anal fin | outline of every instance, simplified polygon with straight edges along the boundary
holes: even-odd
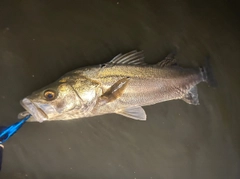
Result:
[[[146,121],[146,114],[143,108],[139,106],[135,106],[137,107],[127,108],[123,109],[116,112],[116,113],[124,116],[130,118],[137,120]]]
[[[199,101],[198,97],[197,86],[194,86],[194,87],[190,89],[188,93],[183,97],[185,98],[182,98],[182,100],[189,104],[195,105],[199,105],[200,104]]]

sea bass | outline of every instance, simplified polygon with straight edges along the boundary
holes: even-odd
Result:
[[[180,99],[190,104],[197,105],[199,104],[198,94],[196,85],[201,82],[208,82],[208,71],[205,67],[195,68],[183,68],[177,65],[174,54],[168,55],[165,59],[154,65],[144,63],[144,55],[142,51],[132,51],[125,54],[119,54],[108,63],[82,68],[69,72],[53,83],[33,93],[22,100],[21,104],[27,111],[19,114],[19,118],[29,112],[32,116],[29,121],[36,121],[41,122],[45,121],[68,120],[88,117],[112,113],[119,114],[137,120],[146,120],[146,114],[142,106],[151,105],[162,102],[171,100]]]

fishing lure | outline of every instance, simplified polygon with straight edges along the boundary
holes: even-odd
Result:
[[[29,114],[19,121],[7,127],[3,126],[0,126],[0,170],[1,170],[3,154],[3,150],[4,148],[3,143],[5,142],[19,130],[23,125],[31,116],[31,114]]]

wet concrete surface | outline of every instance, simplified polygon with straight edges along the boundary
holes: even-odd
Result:
[[[177,47],[178,51],[177,60],[182,66],[197,66],[204,63],[204,57],[210,55],[214,74],[219,86],[212,88],[205,84],[200,84],[198,88],[201,106],[195,106],[189,105],[180,100],[165,102],[144,108],[148,116],[148,120],[144,122],[135,121],[118,115],[107,115],[77,120],[56,122],[28,123],[14,136],[5,145],[3,165],[0,175],[0,179],[20,179],[27,178],[36,179],[49,178],[63,179],[67,178],[98,179],[136,179],[240,179],[240,129],[239,114],[240,104],[239,100],[240,80],[240,39],[239,12],[236,3],[228,1],[177,1],[149,1],[145,0],[133,1],[98,0],[88,1],[47,1],[34,0],[30,1],[1,1],[0,8],[0,117],[1,125],[9,125],[17,121],[17,114],[24,109],[19,105],[19,100],[36,90],[52,82],[65,73],[76,68],[106,62],[119,53],[137,49],[145,51],[146,61],[150,63],[155,63],[161,60],[171,51]]]

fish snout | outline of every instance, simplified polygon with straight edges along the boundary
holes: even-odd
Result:
[[[40,108],[33,103],[32,101],[27,98],[24,98],[20,103],[23,107],[23,108],[27,110],[27,112],[23,112],[18,115],[18,118],[23,118],[28,113],[30,113],[32,115],[28,121],[30,121],[34,122],[34,121],[38,122],[42,122],[48,119],[48,117],[46,113]]]

